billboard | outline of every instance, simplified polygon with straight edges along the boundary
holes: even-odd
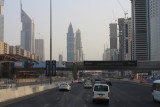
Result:
[[[24,68],[24,62],[20,61],[16,61],[18,62],[14,62],[14,68]]]

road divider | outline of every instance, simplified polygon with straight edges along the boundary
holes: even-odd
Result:
[[[55,82],[51,84],[37,85],[25,86],[21,87],[17,87],[5,89],[1,89],[0,92],[0,102],[2,102],[13,99],[20,97],[26,96],[32,94],[43,91],[54,88],[58,87],[60,82]],[[69,82],[70,84],[70,81],[66,81]]]

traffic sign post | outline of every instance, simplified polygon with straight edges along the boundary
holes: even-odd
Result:
[[[52,60],[50,65],[50,62],[50,61],[46,61],[46,76],[49,76],[50,78],[50,83],[52,83],[52,76],[56,76],[56,61],[54,60],[53,62]]]

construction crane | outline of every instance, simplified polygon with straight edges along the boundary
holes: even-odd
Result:
[[[112,12],[113,16],[116,24],[117,21],[113,10]]]
[[[119,3],[119,4],[124,13],[125,19],[127,18],[128,12],[127,10],[126,12],[119,0],[116,1]]]

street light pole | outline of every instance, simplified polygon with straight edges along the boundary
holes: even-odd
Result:
[[[50,0],[50,84],[52,84],[52,0]]]

